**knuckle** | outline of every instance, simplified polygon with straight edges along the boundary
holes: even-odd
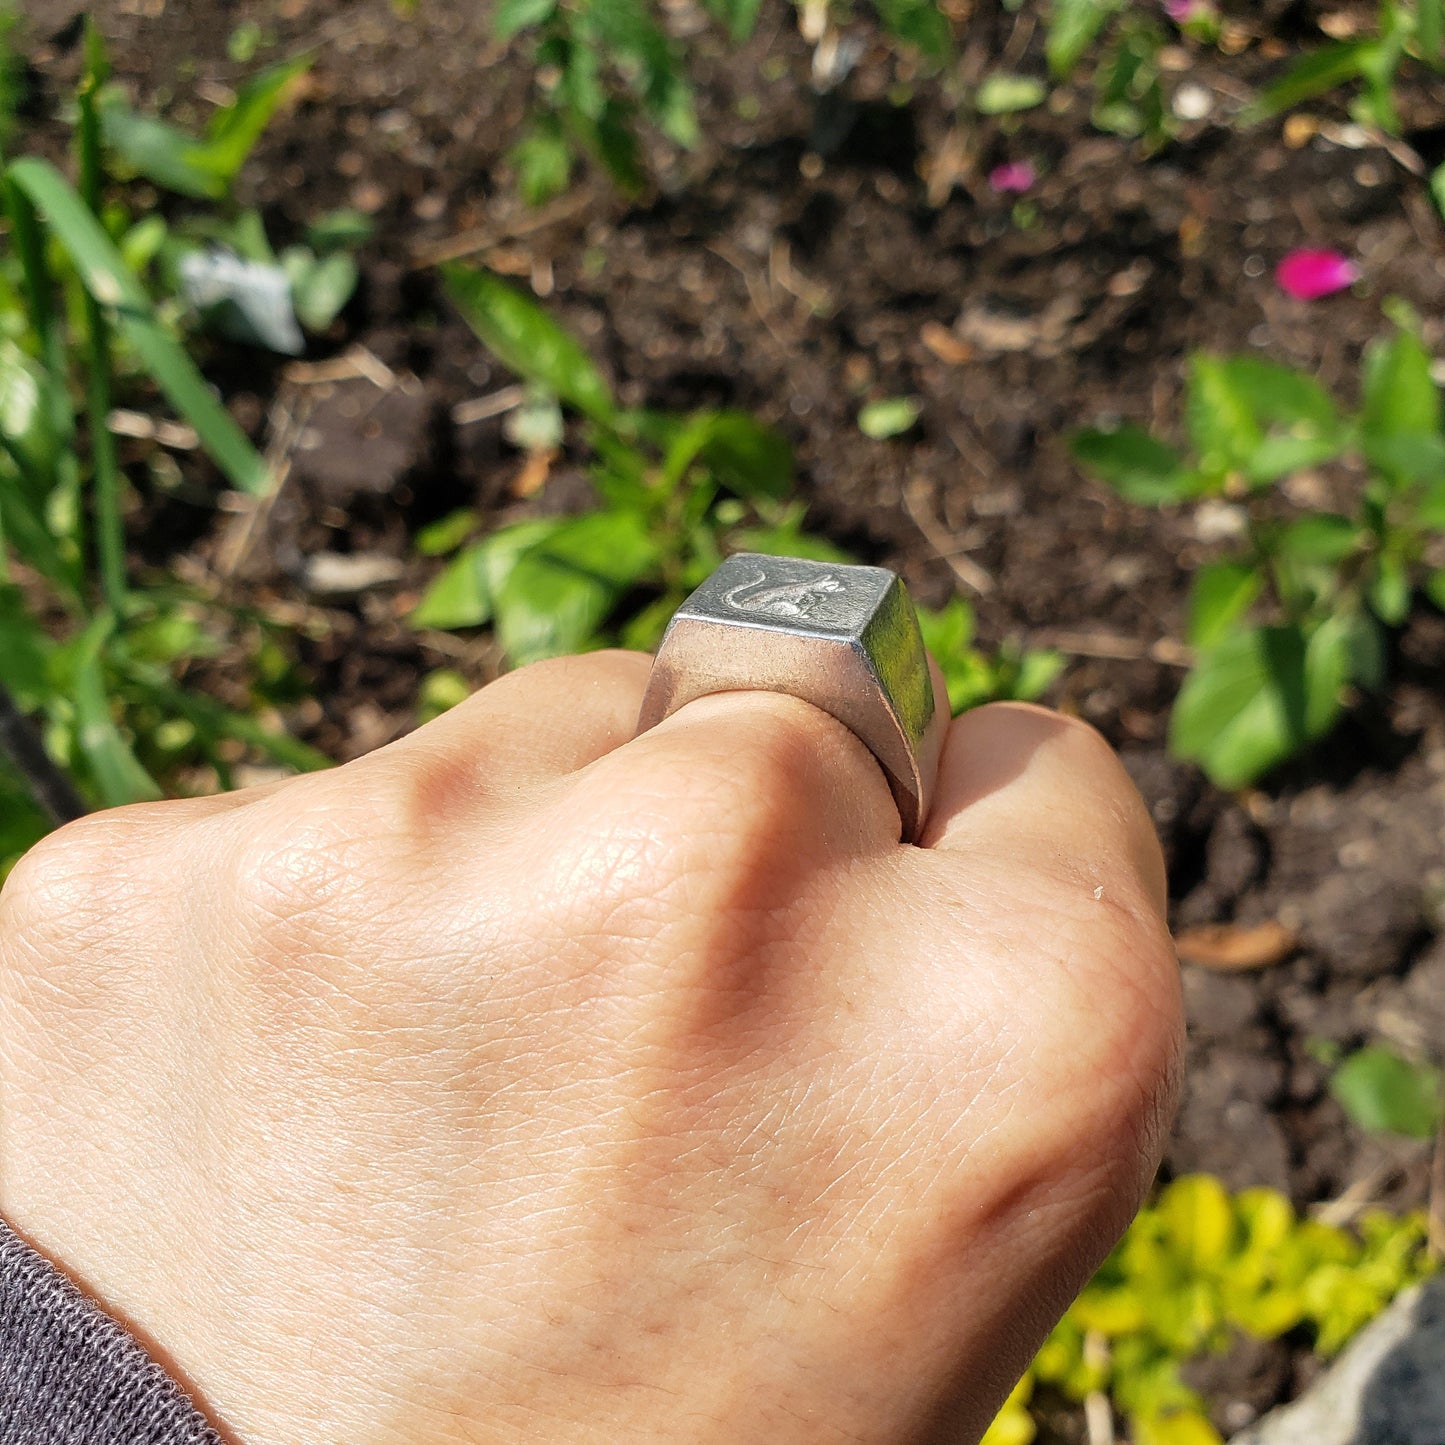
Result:
[[[667,919],[729,918],[758,911],[764,899],[776,905],[802,892],[795,884],[812,865],[820,847],[811,800],[826,783],[830,747],[809,707],[787,696],[768,697],[766,717],[749,717],[731,734],[715,728],[682,729],[648,747],[644,764],[608,767],[577,775],[538,832],[548,840],[547,879],[549,892],[570,919],[577,911],[609,919],[608,928],[653,931]]]
[[[67,824],[43,838],[17,862],[0,892],[0,906],[7,929],[44,929],[64,923],[73,924],[94,914],[98,907],[106,905],[129,876],[135,855],[127,829],[118,813],[100,813]]]
[[[298,816],[289,809],[263,810],[246,821],[246,832],[234,846],[231,861],[231,889],[245,920],[262,927],[294,924],[316,916],[336,915],[365,888],[369,848],[376,841],[365,832],[350,828],[347,805],[313,807]]]
[[[283,976],[299,966],[332,982],[364,970],[365,940],[392,915],[409,906],[423,826],[426,793],[425,770],[388,760],[385,765],[355,766],[305,779],[306,784],[233,817],[227,864],[227,885],[240,936],[264,976]]]

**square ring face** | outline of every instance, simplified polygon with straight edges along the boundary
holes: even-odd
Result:
[[[690,597],[678,614],[719,622],[790,630],[840,638],[861,639],[896,578],[883,568],[825,563],[804,559],[738,552],[727,559]]]

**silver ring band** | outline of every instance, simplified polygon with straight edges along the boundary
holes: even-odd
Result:
[[[665,633],[652,666],[636,731],[641,733],[696,697],[731,690],[768,690],[795,696],[828,712],[855,733],[879,761],[899,809],[903,842],[915,842],[926,820],[948,715],[936,709],[930,672],[913,605],[901,578],[886,568],[821,563],[806,559],[741,553],[728,558],[678,609]]]

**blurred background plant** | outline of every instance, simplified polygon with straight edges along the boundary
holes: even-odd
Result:
[[[528,496],[540,488],[564,441],[564,406],[584,418],[582,446],[592,459],[588,475],[601,506],[591,511],[522,521],[475,539],[483,520],[470,509],[452,513],[418,534],[417,547],[426,555],[453,555],[410,616],[417,628],[454,629],[490,625],[514,665],[609,644],[652,650],[680,602],[733,551],[803,556],[849,564],[860,559],[803,528],[805,508],[792,499],[792,449],[780,434],[741,411],[705,411],[684,415],[623,408],[581,345],[524,294],[483,270],[452,265],[444,271],[444,289],[490,352],[527,384],[525,398],[508,417],[507,438],[527,454],[526,467],[514,489]],[[942,611],[919,610],[925,640],[944,671],[954,712],[1000,698],[1032,700],[1042,695],[1064,664],[1058,653],[1006,647],[993,656],[974,649],[972,609],[957,596]]]
[[[1347,415],[1307,374],[1248,356],[1195,355],[1190,360],[1185,413],[1191,451],[1186,455],[1134,425],[1079,432],[1071,442],[1081,466],[1133,503],[1171,506],[1202,498],[1228,497],[1236,504],[1244,535],[1235,555],[1200,567],[1193,580],[1187,634],[1196,659],[1174,705],[1170,742],[1180,757],[1197,761],[1221,787],[1242,787],[1331,730],[1344,710],[1347,687],[1376,690],[1386,681],[1386,629],[1403,624],[1418,590],[1445,607],[1445,415],[1414,316],[1395,306],[1396,330],[1366,351],[1359,413]],[[1293,474],[1342,460],[1363,478],[1352,513],[1291,509],[1280,488]]]
[[[292,766],[316,767],[325,760],[308,747],[177,683],[177,667],[216,648],[214,607],[172,579],[153,579],[137,590],[127,573],[123,516],[125,483],[113,430],[113,408],[143,386],[156,389],[168,400],[220,472],[238,489],[257,495],[267,486],[266,464],[212,393],[139,279],[164,240],[165,224],[153,215],[134,221],[122,202],[107,202],[101,137],[106,58],[98,32],[89,27],[74,137],[76,189],[45,159],[24,156],[7,164],[0,179],[0,198],[12,245],[0,265],[0,530],[7,554],[0,554],[0,700],[12,737],[24,731],[23,714],[39,722],[46,751],[18,744],[5,766],[4,791],[13,801],[31,792],[33,804],[9,808],[0,841],[0,862],[11,859],[45,828],[92,805],[107,806],[162,796],[157,778],[202,755],[212,763],[223,786],[230,773],[221,744],[234,739]],[[265,119],[254,105],[245,132],[205,174],[220,178],[233,174]],[[31,585],[22,589],[9,574],[9,555],[26,567]],[[216,136],[235,136],[235,109],[217,129]],[[64,774],[47,769],[46,754]]]
[[[1400,1292],[1430,1275],[1438,1267],[1427,1249],[1427,1217],[1366,1211],[1348,1228],[1298,1216],[1287,1197],[1267,1188],[1248,1189],[1232,1196],[1210,1175],[1190,1175],[1173,1180],[1137,1216],[1123,1239],[1053,1332],[985,1437],[982,1445],[1029,1445],[1038,1431],[1029,1408],[1037,1391],[1052,1391],[1090,1408],[1109,1422],[1099,1437],[1113,1438],[1113,1416],[1122,1416],[1136,1445],[1220,1445],[1222,1438],[1207,1416],[1202,1399],[1182,1378],[1181,1367],[1207,1354],[1223,1354],[1239,1332],[1263,1341],[1306,1329],[1321,1357],[1334,1356]]]

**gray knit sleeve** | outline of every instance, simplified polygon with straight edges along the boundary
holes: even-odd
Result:
[[[222,1445],[221,1440],[181,1389],[126,1331],[0,1220],[0,1445]]]

